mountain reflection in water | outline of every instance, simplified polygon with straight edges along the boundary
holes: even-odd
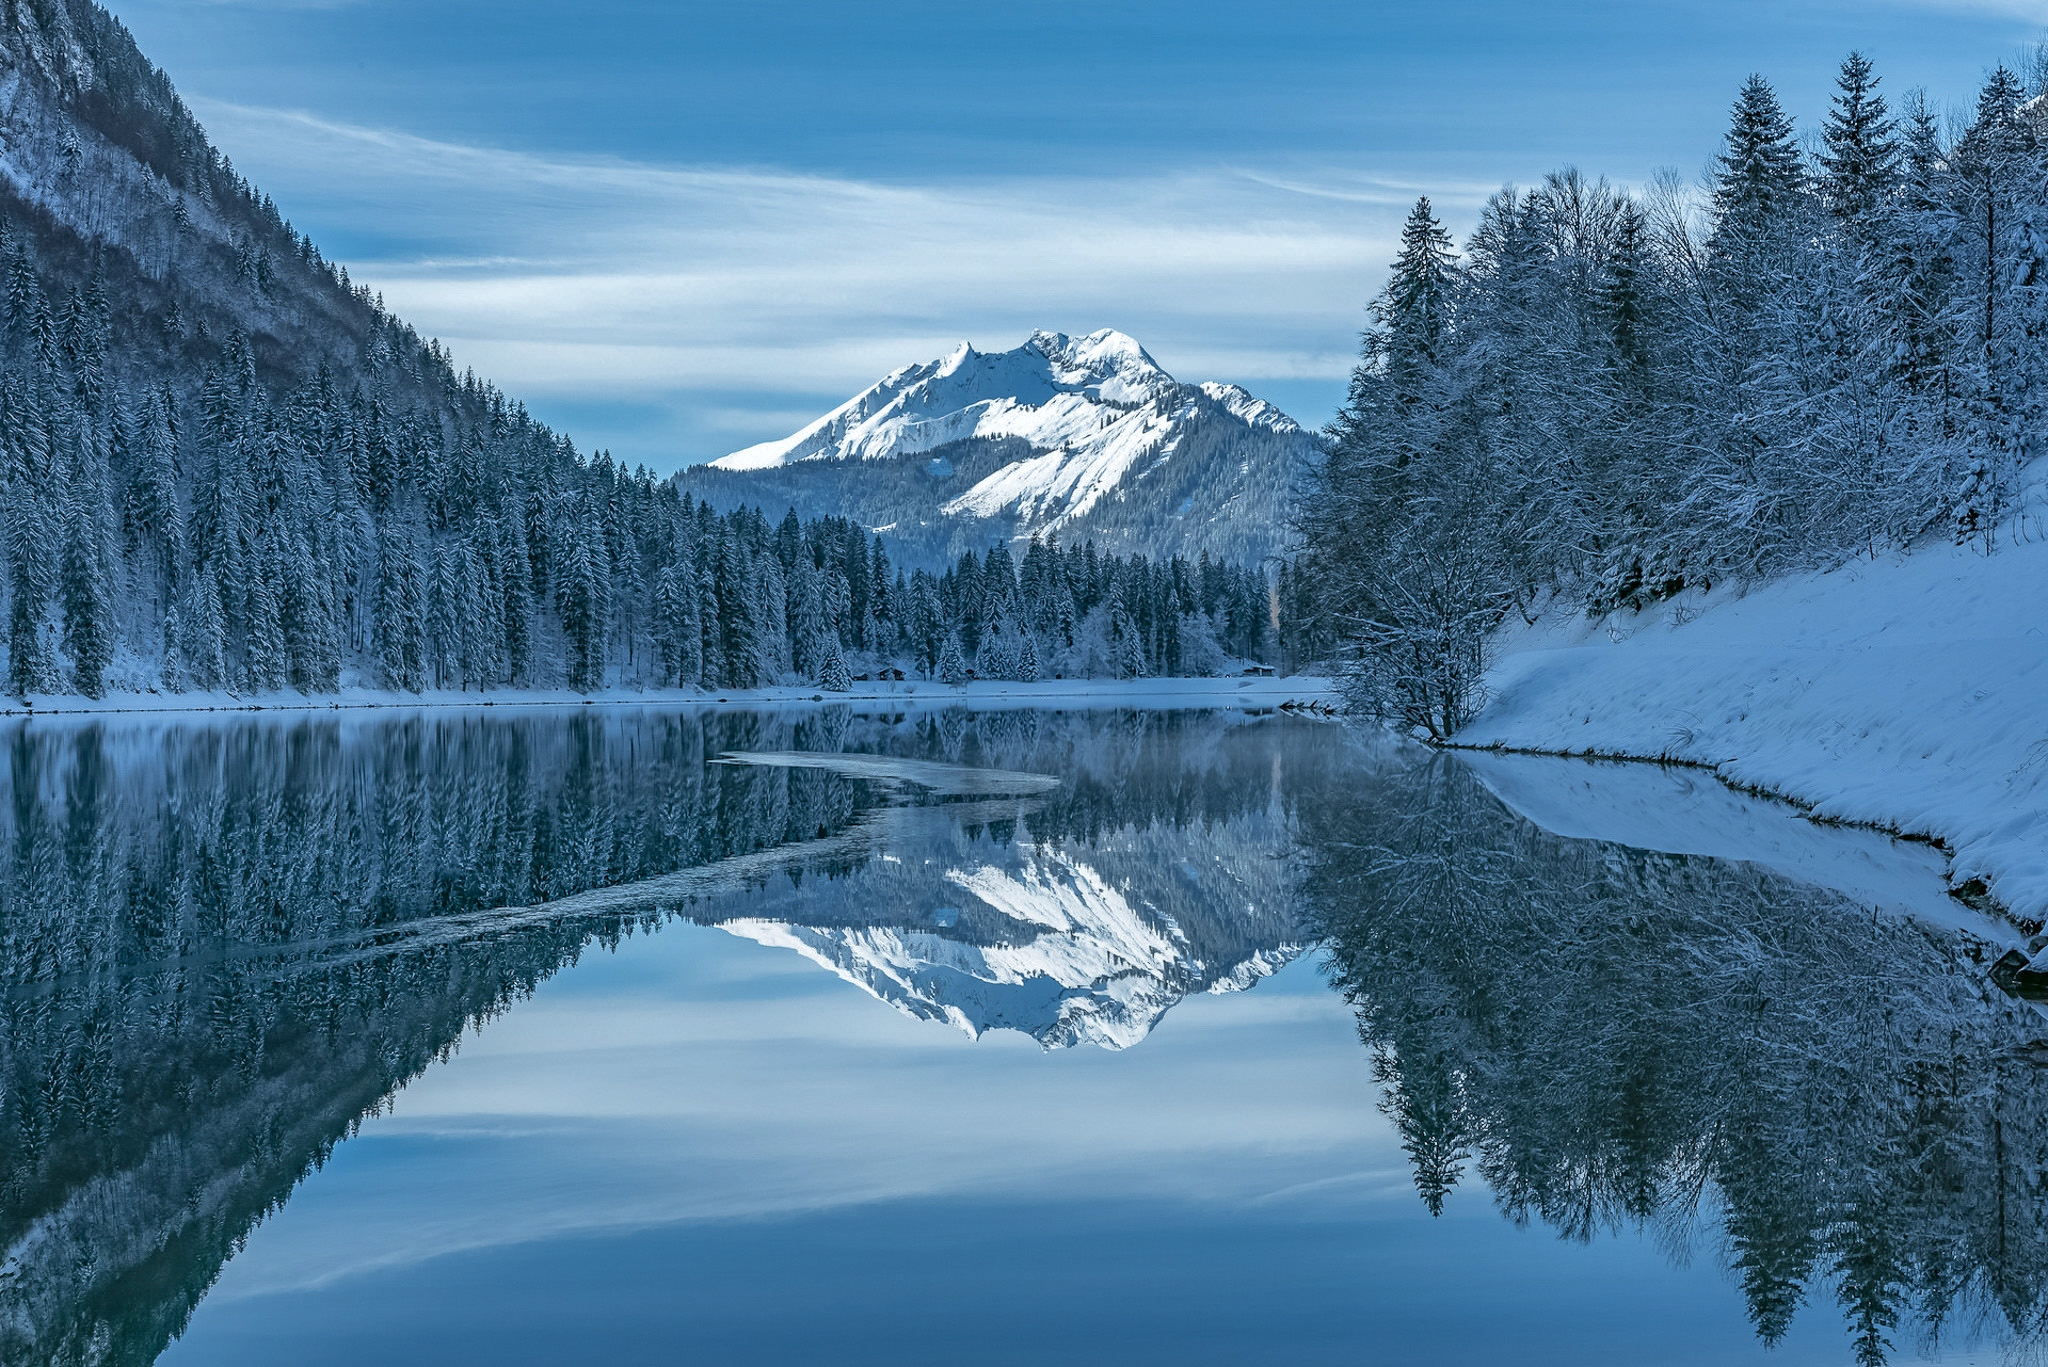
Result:
[[[2037,1339],[2044,1297],[2040,1014],[1988,985],[1981,942],[1954,928],[1871,911],[1755,867],[1553,836],[1510,813],[1463,764],[1308,721],[1220,714],[689,714],[579,710],[199,724],[21,724],[0,732],[0,1215],[0,1362],[147,1364],[176,1336],[250,1230],[407,1081],[582,954],[680,916],[804,955],[901,1011],[965,1030],[1017,1029],[1050,1046],[1132,1047],[1188,993],[1245,990],[1316,942],[1352,1007],[1423,1200],[1434,1211],[1460,1180],[1482,1180],[1511,1219],[1538,1219],[1571,1239],[1646,1226],[1675,1253],[1725,1261],[1764,1340],[1778,1340],[1802,1302],[1839,1301],[1859,1361],[1941,1334]]]

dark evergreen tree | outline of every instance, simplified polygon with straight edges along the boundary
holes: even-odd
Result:
[[[1840,218],[1869,229],[1876,214],[1887,204],[1896,183],[1900,153],[1895,124],[1877,87],[1880,81],[1870,62],[1859,53],[1851,53],[1841,67],[1836,94],[1823,130],[1824,150],[1820,158],[1828,207]]]
[[[1438,365],[1451,323],[1455,275],[1455,257],[1450,236],[1437,220],[1427,196],[1418,200],[1404,225],[1388,285],[1372,308],[1375,331],[1367,336],[1367,353],[1387,378],[1397,402],[1412,403],[1418,399],[1425,377]]]
[[[71,497],[66,515],[67,532],[61,584],[64,647],[71,660],[73,688],[90,698],[101,698],[106,690],[106,672],[113,659],[115,606],[109,570],[111,557],[111,513],[97,469],[89,462],[73,471]]]
[[[1783,111],[1771,86],[1759,75],[1750,76],[1735,103],[1715,184],[1714,203],[1717,216],[1716,239],[1725,250],[1738,250],[1782,226],[1802,206],[1807,177],[1795,142],[1792,121]]]

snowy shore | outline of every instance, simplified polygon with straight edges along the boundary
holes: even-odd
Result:
[[[1643,614],[1604,622],[1548,622],[1508,640],[1490,678],[1492,700],[1459,740],[1467,746],[1551,754],[1662,760],[1705,766],[1730,784],[1790,799],[1818,819],[1858,824],[1937,842],[1948,854],[1947,885],[1972,901],[1992,900],[2024,925],[2048,920],[2048,544],[2018,544],[1992,553],[1943,546],[1737,591],[1688,594]]]
[[[419,694],[349,687],[333,694],[307,695],[291,690],[261,694],[199,693],[122,693],[95,700],[72,696],[0,700],[0,718],[145,714],[186,714],[391,709],[560,707],[585,705],[744,709],[806,705],[853,705],[908,710],[965,707],[981,710],[1013,708],[1084,709],[1271,708],[1335,703],[1331,682],[1315,675],[1285,677],[1147,678],[1128,680],[977,681],[958,687],[931,681],[857,682],[843,694],[796,686],[710,692],[694,689],[615,688],[587,694],[565,690],[427,691]]]

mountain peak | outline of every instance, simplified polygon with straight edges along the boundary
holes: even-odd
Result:
[[[751,446],[677,476],[678,483],[716,501],[813,504],[801,487],[833,485],[832,505],[871,524],[983,545],[993,537],[1086,535],[1124,550],[1264,556],[1278,549],[1280,505],[1298,462],[1316,441],[1278,409],[1232,384],[1181,384],[1126,332],[1105,328],[1080,336],[1040,329],[1012,350],[984,353],[963,342],[941,359],[902,367],[787,438]]]
[[[1061,382],[1079,387],[1119,382],[1121,387],[1142,391],[1144,395],[1175,382],[1133,337],[1119,331],[1104,328],[1077,339],[1043,329],[1033,334],[1025,346],[1046,356]]]
[[[1179,384],[1128,334],[1104,328],[1079,338],[1048,330],[1035,331],[1023,344],[1007,352],[979,353],[965,340],[944,358],[903,367],[786,439],[757,444],[711,462],[714,468],[731,471],[760,470],[800,461],[835,459],[878,459],[920,453],[939,445],[976,436],[1041,436],[1024,414],[1042,416],[1053,430],[1069,428],[1077,405],[1057,402],[1064,396],[1120,408],[1207,391]],[[1057,431],[1047,431],[1050,447],[1064,444]]]

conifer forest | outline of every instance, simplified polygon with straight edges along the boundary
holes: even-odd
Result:
[[[1563,602],[1596,616],[1648,606],[1687,589],[1833,567],[1860,555],[1947,539],[1996,547],[2048,409],[2048,65],[1993,70],[1967,118],[1951,119],[1917,91],[1894,99],[1870,60],[1850,55],[1811,153],[1763,77],[1742,85],[1707,187],[1672,176],[1626,190],[1572,167],[1490,199],[1461,252],[1425,197],[1413,207],[1385,288],[1372,305],[1362,361],[1299,508],[1319,608],[1298,621],[1309,654],[1344,659],[1355,698],[1370,710],[1442,737],[1460,729],[1482,702],[1492,643],[1502,625]]]

